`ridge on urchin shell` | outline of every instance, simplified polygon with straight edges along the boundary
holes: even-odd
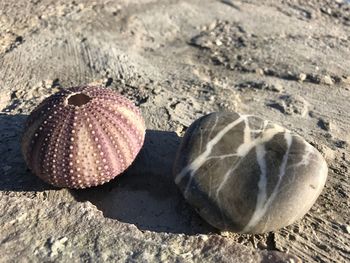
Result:
[[[45,181],[56,186],[72,188],[82,188],[99,185],[109,181],[122,172],[132,163],[143,145],[145,134],[145,125],[139,109],[129,100],[110,89],[90,86],[81,86],[63,90],[47,98],[32,112],[28,118],[22,140],[22,150],[26,163],[33,172]]]

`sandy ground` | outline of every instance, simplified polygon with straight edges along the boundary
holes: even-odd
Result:
[[[288,252],[307,262],[350,262],[349,168],[350,120],[350,5],[337,0],[235,1],[126,0],[120,1],[9,0],[0,2],[0,245],[1,262],[52,261],[145,261],[198,262],[246,260],[265,261],[270,251]],[[323,193],[305,218],[277,232],[254,236],[220,233],[203,222],[184,201],[173,183],[171,171],[175,153],[182,136],[192,121],[209,112],[231,110],[255,115],[277,122],[301,135],[324,155],[329,166],[329,177]],[[127,96],[140,106],[148,128],[144,148],[131,168],[122,176],[104,186],[82,191],[71,191],[50,187],[35,177],[27,170],[20,152],[19,140],[25,118],[41,100],[61,88],[87,83],[98,84],[117,90]]]

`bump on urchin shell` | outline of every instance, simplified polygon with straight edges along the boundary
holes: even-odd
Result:
[[[90,86],[81,86],[63,90],[45,99],[28,117],[22,139],[22,151],[26,162],[32,172],[48,183],[59,187],[76,188],[84,188],[99,185],[109,181],[122,172],[132,163],[143,145],[145,134],[145,124],[140,112],[132,102],[110,89]]]

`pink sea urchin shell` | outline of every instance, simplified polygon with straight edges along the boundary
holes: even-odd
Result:
[[[55,186],[73,188],[84,188],[103,184],[124,171],[133,161],[143,145],[145,134],[145,125],[139,110],[127,99],[110,89],[87,86],[69,88],[59,92],[45,99],[30,115],[27,121],[25,130],[22,140],[22,150],[27,164],[34,173],[45,181]]]

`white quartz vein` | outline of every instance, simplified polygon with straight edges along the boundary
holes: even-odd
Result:
[[[258,190],[257,201],[255,211],[258,211],[262,209],[267,198],[266,190],[267,184],[267,174],[266,159],[265,157],[266,153],[265,146],[266,145],[262,144],[261,145],[257,145],[256,149],[257,161],[261,172],[258,184]]]
[[[217,132],[216,136],[207,143],[205,151],[201,154],[193,161],[188,165],[176,176],[175,181],[178,185],[179,184],[184,176],[189,172],[190,172],[190,177],[192,178],[194,174],[207,160],[212,151],[213,147],[222,139],[224,135],[237,125],[243,121],[246,116],[247,115],[242,115],[237,119],[229,124],[218,133]]]
[[[304,166],[304,167],[308,166],[311,162],[316,162],[314,163],[318,164],[319,160],[317,157],[315,150],[309,143],[305,143],[305,148],[303,151],[303,155],[301,160],[297,163],[289,165],[288,169],[292,169],[293,168],[295,169],[301,167],[299,166]],[[293,176],[293,180],[295,179],[296,173],[294,172]]]
[[[202,150],[202,143],[203,141],[202,130],[200,130],[200,145],[199,148],[201,152]]]
[[[215,120],[214,124],[211,129],[210,134],[209,132],[208,138],[210,138],[212,134],[216,127],[218,120],[218,116],[215,116]]]
[[[266,198],[266,166],[261,164],[260,162],[266,162],[258,159],[262,157],[261,154],[266,155],[260,148],[260,153],[258,153],[258,146],[257,149],[257,156],[259,164],[261,171],[260,179],[258,184],[259,190],[259,194],[258,192],[256,207],[252,216],[248,223],[242,231],[243,232],[248,232],[252,228],[257,225],[262,218],[265,214],[268,208],[273,201],[277,195],[279,191],[279,187],[286,172],[286,168],[289,154],[292,141],[292,136],[290,132],[285,132],[284,135],[287,145],[287,149],[281,163],[278,176],[278,181],[275,186],[269,198]]]
[[[244,121],[245,125],[244,132],[244,140],[243,144],[249,143],[247,144],[251,143],[251,130],[249,124],[248,118],[245,118]]]
[[[302,160],[296,164],[294,165],[298,167],[299,166],[303,166],[301,165],[307,166],[310,162],[312,152],[313,154],[314,152],[314,148],[308,143],[306,143],[305,150],[305,152],[303,156],[302,155]]]
[[[235,154],[241,158],[242,159],[247,155],[252,148],[262,144],[272,139],[277,133],[284,132],[285,130],[283,127],[276,125],[269,129],[265,130],[268,124],[268,121],[265,121],[262,129],[261,132],[264,132],[262,136],[256,138],[246,143],[241,144],[238,148]],[[217,189],[217,193],[216,195],[218,196],[220,192],[233,172],[237,166],[235,166],[234,169],[230,169],[224,176],[222,181]],[[244,131],[249,131],[245,129]]]
[[[235,157],[238,155],[235,153],[231,154],[228,154],[213,156],[208,157],[208,160],[213,159],[223,159],[231,157]]]

